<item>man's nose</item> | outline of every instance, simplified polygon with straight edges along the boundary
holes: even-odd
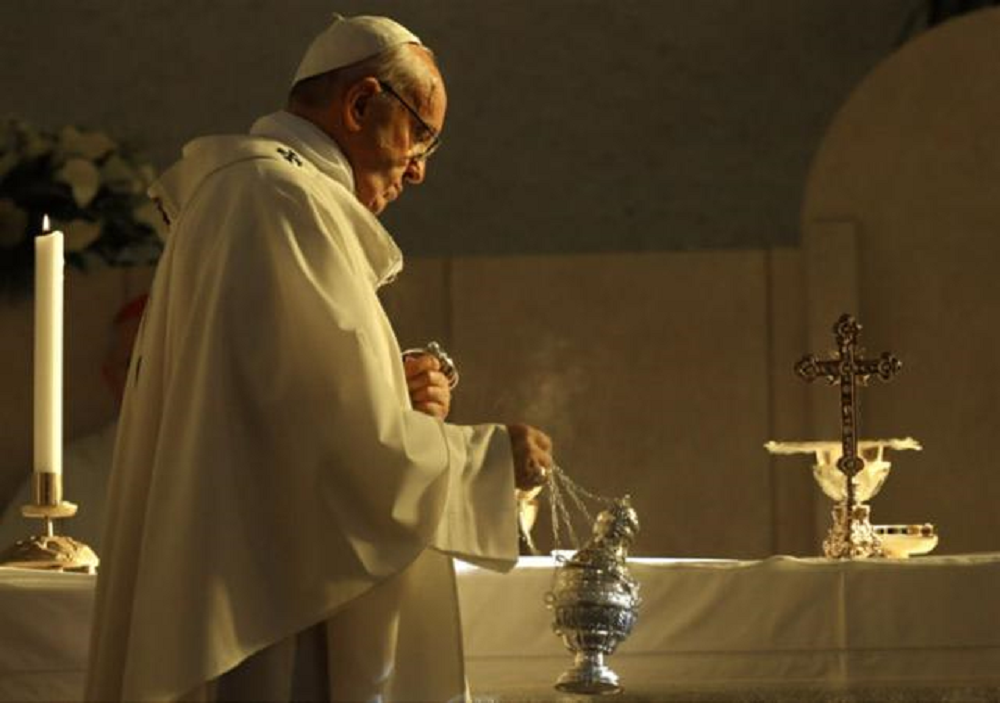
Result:
[[[420,184],[424,179],[426,171],[426,160],[421,158],[411,158],[408,164],[404,175],[407,181],[414,184]]]

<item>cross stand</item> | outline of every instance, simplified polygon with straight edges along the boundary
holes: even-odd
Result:
[[[876,376],[887,383],[902,367],[901,361],[886,351],[877,359],[863,359],[857,345],[861,326],[850,314],[843,314],[833,327],[838,347],[835,358],[820,360],[812,354],[803,357],[795,366],[796,375],[808,382],[823,377],[832,385],[840,385],[842,453],[836,467],[845,475],[846,501],[834,508],[835,526],[824,546],[825,555],[832,558],[859,558],[884,555],[880,541],[868,521],[868,506],[856,503],[854,477],[865,465],[858,453],[858,384],[865,386],[871,376]]]

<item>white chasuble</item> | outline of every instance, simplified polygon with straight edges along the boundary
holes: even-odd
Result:
[[[172,223],[131,362],[112,470],[87,685],[89,700],[176,700],[237,666],[249,657],[325,622],[354,622],[374,644],[361,665],[385,677],[384,701],[434,701],[461,698],[464,688],[460,628],[452,556],[504,571],[516,562],[517,540],[512,462],[508,436],[500,425],[456,426],[411,409],[397,342],[375,290],[401,268],[401,256],[388,234],[354,196],[350,168],[337,147],[310,124],[283,112],[257,122],[255,136],[209,137],[189,143],[182,158],[151,191]],[[371,599],[383,602],[370,619],[362,610]]]

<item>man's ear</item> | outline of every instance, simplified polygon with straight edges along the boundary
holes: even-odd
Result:
[[[381,90],[377,79],[373,77],[367,77],[356,82],[347,89],[344,96],[344,112],[343,116],[345,126],[349,132],[357,132],[361,130],[371,108],[371,101]]]

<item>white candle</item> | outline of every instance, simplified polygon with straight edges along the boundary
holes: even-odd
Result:
[[[63,308],[64,244],[61,230],[35,237],[35,337],[34,360],[34,473],[62,473]],[[48,216],[42,228],[48,232]]]

